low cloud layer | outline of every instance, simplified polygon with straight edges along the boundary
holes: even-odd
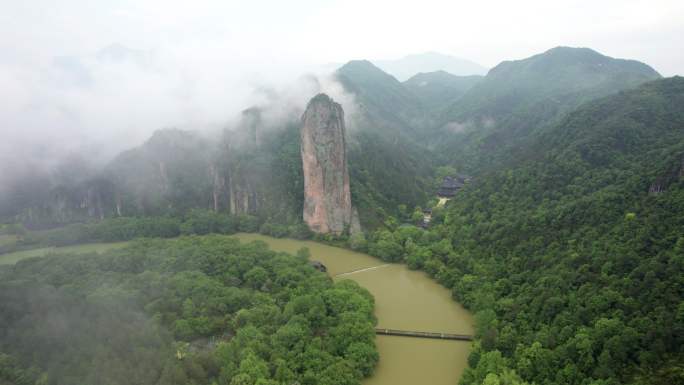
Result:
[[[295,68],[268,73],[257,68],[246,68],[245,63],[222,57],[197,56],[184,51],[182,47],[155,49],[150,51],[134,50],[118,44],[112,44],[98,51],[77,55],[55,57],[49,64],[37,70],[24,70],[0,65],[0,81],[7,86],[0,103],[1,132],[4,139],[0,143],[0,179],[6,182],[31,169],[38,172],[51,173],[62,163],[77,158],[87,159],[93,169],[99,168],[121,151],[141,144],[155,130],[168,127],[209,132],[235,127],[242,110],[256,106],[264,110],[262,119],[266,128],[281,125],[286,121],[298,119],[310,98],[320,92],[328,93],[349,111],[353,110],[353,98],[328,74],[305,72],[305,68]]]
[[[314,66],[357,59],[392,59],[432,50],[492,67],[504,60],[522,59],[557,46],[589,47],[610,56],[644,61],[666,76],[681,74],[684,63],[684,30],[678,16],[684,8],[684,2],[635,0],[630,2],[577,0],[561,3],[527,0],[517,4],[503,1],[467,4],[430,0],[418,7],[403,7],[386,0],[295,0],[291,2],[268,0],[258,2],[216,1],[179,2],[155,0],[132,1],[39,0],[28,2],[4,2],[0,7],[0,185],[4,176],[21,174],[27,169],[38,170],[58,164],[65,158],[86,158],[98,167],[122,150],[142,143],[154,130],[166,127],[205,131],[221,128],[241,111],[252,106],[270,106],[271,122],[293,114],[318,90],[327,92],[344,106],[348,116],[354,104],[335,83],[320,75],[310,75]]]

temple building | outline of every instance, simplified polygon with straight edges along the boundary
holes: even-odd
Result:
[[[463,183],[456,180],[452,180],[450,181],[446,181],[440,185],[440,190],[436,192],[438,196],[448,198],[455,197],[459,188],[465,187]]]
[[[458,182],[465,183],[465,182],[470,180],[474,181],[477,179],[471,175],[470,175],[467,173],[460,173],[457,177],[456,179]]]

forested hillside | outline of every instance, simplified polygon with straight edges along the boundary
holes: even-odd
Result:
[[[493,123],[489,129],[480,130],[474,129],[456,133],[437,147],[435,151],[439,152],[443,163],[450,163],[459,168],[477,174],[498,169],[509,162],[512,157],[521,152],[525,151],[534,138],[557,123],[570,112],[583,104],[598,98],[616,93],[621,90],[635,87],[653,79],[646,75],[628,71],[622,71],[593,86],[578,90],[547,97],[529,106],[517,109],[514,113],[505,116],[497,123]]]
[[[648,65],[632,60],[614,59],[587,48],[556,47],[543,53],[521,60],[503,62],[490,70],[485,78],[469,91],[467,96],[453,103],[449,108],[444,110],[440,121],[444,124],[454,121],[461,123],[471,120],[478,124],[483,119],[497,120],[518,108],[535,103],[544,97],[592,86],[619,72],[626,71],[638,72],[652,78],[661,78],[659,74]]]
[[[492,69],[484,79],[434,117],[433,128],[426,140],[433,144],[442,164],[449,163],[476,172],[495,169],[508,161],[508,155],[514,153],[522,143],[528,142],[545,129],[555,124],[569,112],[588,101],[614,93],[660,77],[658,73],[646,64],[635,61],[610,58],[587,48],[558,47],[523,60],[504,62]]]
[[[334,284],[331,278],[314,270],[308,259],[308,248],[300,249],[296,256],[270,251],[263,241],[241,244],[233,239],[217,236],[202,237],[185,237],[175,241],[156,239],[139,240],[122,249],[82,255],[58,254],[20,261],[14,266],[0,265],[0,379],[17,384],[269,384],[358,384],[358,379],[373,372],[372,367],[379,357],[374,344],[376,320],[372,314],[374,297],[350,279]]]
[[[477,325],[474,345],[461,384],[494,383],[509,377],[512,369],[527,382],[560,384],[677,383],[684,381],[684,235],[684,181],[684,78],[678,77],[654,81],[583,105],[543,133],[500,169],[480,177],[451,202],[443,223],[437,222],[424,236],[410,228],[386,229],[353,246],[389,260],[405,259],[411,268],[420,268],[451,289],[455,298],[474,311]]]
[[[22,224],[31,230],[122,217],[161,217],[173,209],[186,213],[196,209],[213,210],[217,212],[259,217],[259,225],[270,219],[285,227],[301,224],[303,200],[303,175],[299,123],[294,121],[264,130],[255,132],[254,111],[248,110],[242,127],[226,130],[220,135],[207,135],[175,129],[158,130],[141,146],[121,153],[94,176],[66,182],[52,180],[48,177],[30,178],[16,191],[8,191],[2,203],[1,224]],[[400,201],[418,205],[429,194],[431,163],[421,148],[401,134],[390,136],[361,116],[360,125],[349,133],[349,159],[351,188],[363,227],[372,231],[393,215]]]
[[[236,215],[253,215],[262,223],[268,218],[273,218],[286,227],[300,223],[303,200],[303,180],[299,128],[298,124],[290,123],[278,130],[273,130],[262,138],[261,148],[257,148],[253,137],[238,131],[225,131],[219,138],[205,137],[197,133],[173,129],[158,130],[144,145],[124,152],[107,165],[99,175],[70,186],[58,185],[34,201],[17,219],[28,227],[61,223],[95,221],[125,217],[161,217],[169,213],[172,217],[182,216],[194,210],[208,210]]]
[[[439,109],[449,104],[468,90],[485,77],[480,75],[460,76],[453,75],[444,71],[438,71],[427,73],[420,73],[410,78],[402,83],[404,86],[423,98],[427,103],[430,109]]]
[[[427,108],[426,103],[415,93],[407,88],[395,78],[378,68],[368,61],[363,60],[349,62],[336,71],[335,75],[337,79],[344,87],[346,91],[355,94],[355,102],[359,105],[360,113],[360,122],[363,126],[379,130],[393,140],[398,136],[404,136],[415,139],[418,134],[414,122],[424,114]]]

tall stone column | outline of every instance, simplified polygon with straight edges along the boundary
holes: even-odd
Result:
[[[352,218],[352,212],[347,159],[348,154],[343,110],[340,104],[335,102],[325,94],[320,94],[311,99],[301,119],[301,150],[304,174],[304,204],[303,219],[314,232],[341,234],[345,228],[350,225]]]

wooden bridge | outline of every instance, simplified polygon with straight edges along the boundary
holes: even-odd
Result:
[[[455,340],[472,341],[472,336],[468,335],[449,334],[441,333],[418,332],[410,331],[397,330],[385,329],[379,329],[375,328],[376,334],[389,335],[404,336],[425,338],[429,338],[446,339]]]

